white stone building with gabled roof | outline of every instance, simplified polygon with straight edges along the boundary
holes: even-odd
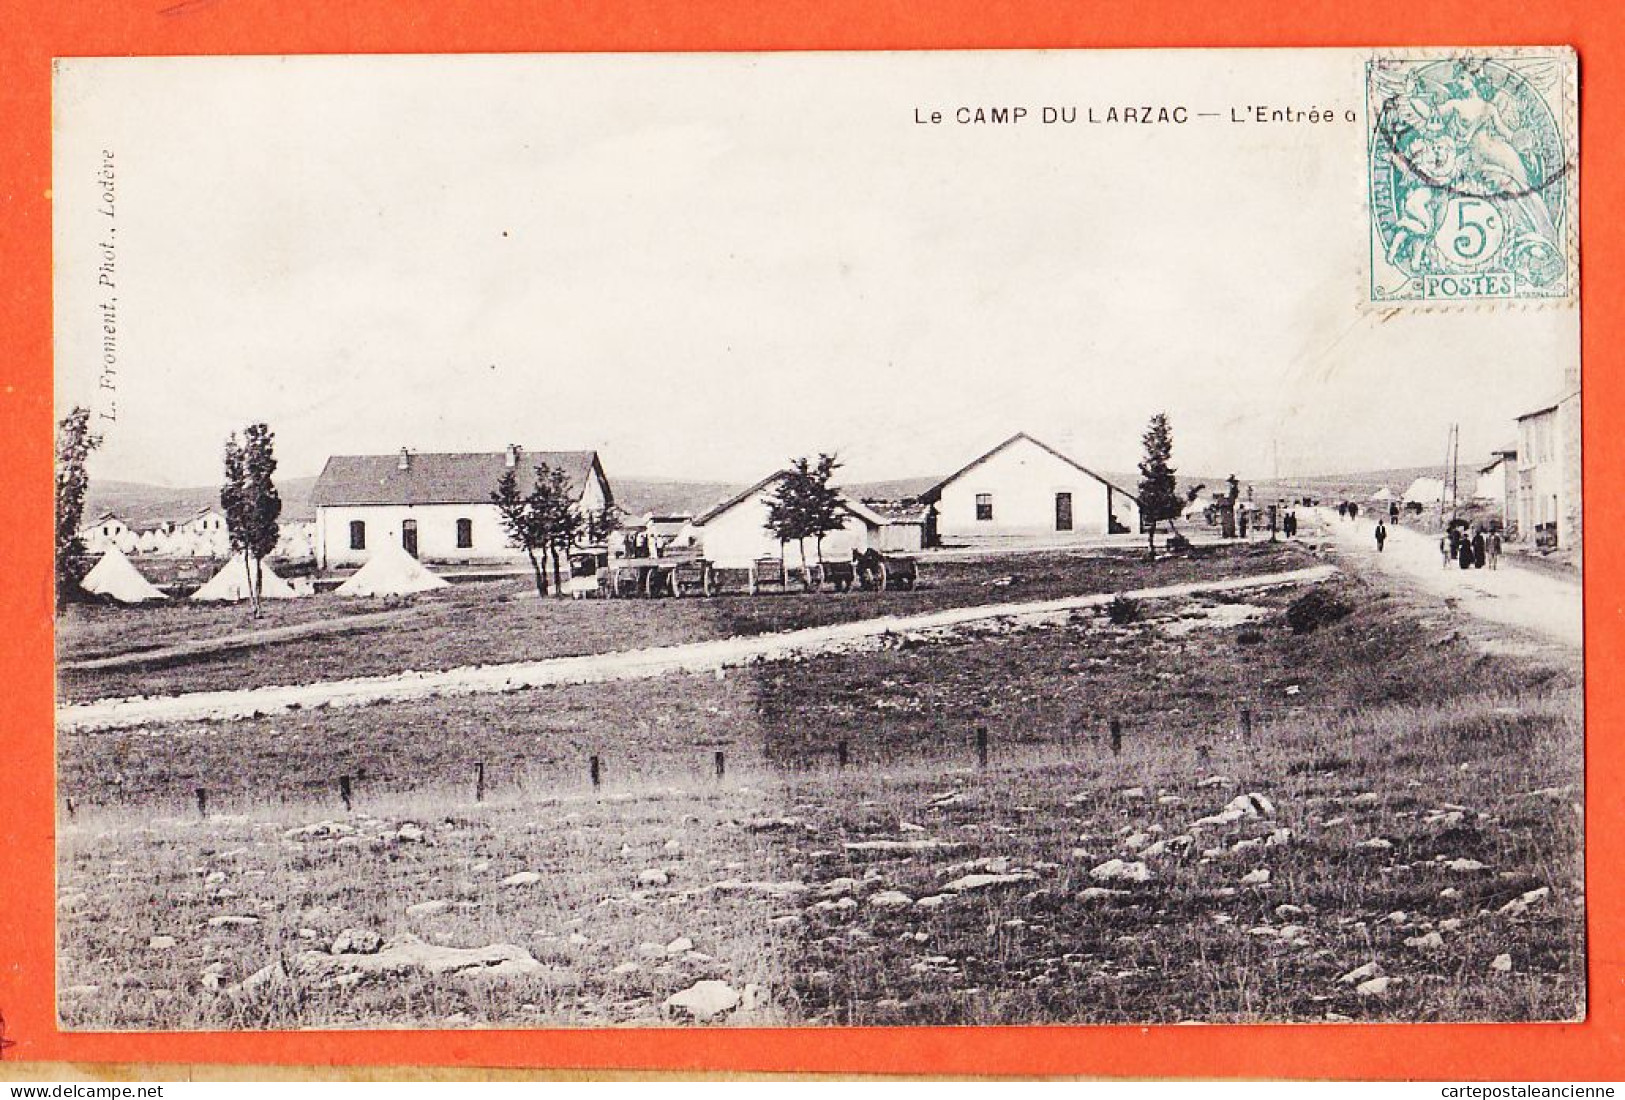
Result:
[[[417,453],[406,449],[391,455],[336,455],[329,458],[313,489],[312,501],[316,511],[314,546],[318,568],[361,565],[380,544],[393,543],[423,561],[493,563],[524,559],[524,550],[511,546],[491,496],[504,472],[515,470],[521,493],[530,491],[538,464],[563,471],[582,514],[601,512],[614,504],[613,494],[596,451],[530,451],[511,445],[503,451],[483,453]]]
[[[779,470],[695,516],[676,541],[680,545],[697,546],[704,558],[719,568],[745,568],[761,558],[779,558],[791,566],[801,565],[797,547],[781,544],[767,526],[769,503],[788,470]],[[842,501],[847,517],[843,527],[824,536],[821,553],[824,561],[850,560],[852,551],[881,547],[881,533],[891,521],[863,502],[843,493]],[[806,547],[809,565],[817,562],[819,550],[810,539]]]
[[[986,540],[1058,541],[1117,533],[1139,533],[1140,525],[1138,497],[1043,442],[1021,431],[988,451],[920,495],[921,500],[934,506],[935,542],[960,542]]]

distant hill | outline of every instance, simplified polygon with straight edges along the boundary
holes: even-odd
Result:
[[[1436,466],[1406,467],[1370,471],[1289,478],[1257,480],[1253,482],[1256,495],[1292,497],[1309,496],[1328,501],[1347,500],[1363,501],[1382,488],[1388,488],[1397,498],[1418,477],[1442,477],[1441,468]],[[1469,495],[1477,475],[1476,467],[1464,464],[1459,472],[1462,484]]]
[[[615,477],[611,482],[616,503],[635,517],[650,513],[660,515],[695,515],[745,488],[745,483],[734,483],[641,478]]]
[[[207,486],[175,489],[134,482],[102,480],[92,482],[87,495],[86,520],[110,510],[139,530],[161,522],[184,520],[206,507],[218,507],[219,487]],[[619,477],[612,481],[617,503],[632,514],[694,515],[746,488],[746,483],[629,477]],[[1409,467],[1356,473],[1251,481],[1256,495],[1266,498],[1312,496],[1324,499],[1365,499],[1383,486],[1399,494],[1418,476],[1439,476],[1438,467]],[[846,484],[842,488],[858,498],[892,500],[916,497],[939,482],[944,475],[923,475],[907,478]],[[284,503],[283,518],[293,522],[315,518],[311,499],[316,477],[289,477],[276,480]],[[1188,478],[1178,478],[1181,494],[1197,484],[1205,484],[1209,493],[1223,489],[1224,477]],[[1106,479],[1131,493],[1137,485],[1137,475],[1101,472]],[[1477,472],[1464,467],[1461,474],[1465,485]]]
[[[103,512],[111,511],[137,530],[154,526],[160,522],[185,520],[205,508],[219,508],[219,486],[170,488],[134,482],[93,479],[87,491],[85,514],[86,522]],[[276,484],[283,501],[282,517],[290,522],[315,518],[310,496],[316,479],[312,477],[297,478],[276,478]]]

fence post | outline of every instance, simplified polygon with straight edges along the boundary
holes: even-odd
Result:
[[[67,814],[71,821],[75,816],[75,808],[73,799],[70,797],[66,799],[66,808]]]
[[[476,787],[475,796],[476,802],[482,802],[484,797],[485,789],[485,766],[483,762],[477,762],[475,767],[476,771]]]
[[[1251,710],[1244,707],[1241,711],[1241,731],[1244,739],[1250,740],[1253,730],[1253,718]]]
[[[591,784],[595,791],[601,787],[601,764],[599,755],[591,755],[589,761],[589,770]]]
[[[195,796],[198,813],[200,818],[205,818],[207,815],[207,793],[205,789],[200,787],[195,790]]]
[[[714,755],[714,764],[715,776],[718,780],[722,780],[725,776],[725,756],[723,751],[716,751]]]
[[[350,775],[342,775],[339,779],[340,794],[344,807],[347,812],[352,809],[352,781]]]
[[[978,765],[980,769],[985,770],[988,766],[988,732],[986,726],[978,726],[976,732],[976,742]]]
[[[1122,724],[1120,718],[1112,717],[1110,721],[1110,747],[1114,756],[1119,755],[1122,748]]]
[[[842,771],[847,767],[849,757],[848,742],[844,740],[840,740],[837,744],[837,756],[838,766]]]

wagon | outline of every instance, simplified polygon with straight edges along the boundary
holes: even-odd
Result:
[[[918,565],[914,558],[902,555],[884,554],[871,549],[853,553],[853,564],[858,584],[865,590],[883,591],[893,587],[912,591],[918,582]]]
[[[783,590],[788,591],[791,573],[782,559],[769,557],[755,560],[750,567],[747,583],[749,592],[754,595],[761,591],[764,586],[776,586]]]
[[[821,590],[827,586],[837,592],[848,592],[857,581],[857,569],[854,562],[846,561],[836,561],[834,562],[822,562],[816,567],[817,587]]]
[[[680,597],[698,592],[706,596],[715,595],[719,589],[716,573],[709,561],[696,557],[670,560],[668,564],[658,569],[659,576],[655,581],[657,591],[663,590],[673,597]]]

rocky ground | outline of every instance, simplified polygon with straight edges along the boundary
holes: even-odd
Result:
[[[68,1028],[630,1025],[680,1021],[719,1024],[902,1024],[1387,1019],[1574,1019],[1584,1008],[1580,681],[1577,661],[1547,649],[1504,648],[1383,588],[1348,578],[1331,584],[1119,609],[1092,608],[1036,623],[992,623],[896,637],[883,649],[642,685],[590,685],[460,701],[422,701],[295,717],[153,728],[124,743],[125,769],[104,767],[107,734],[65,738],[63,784],[85,800],[60,829],[60,1010]],[[486,801],[472,801],[469,765],[523,735],[534,767],[493,766]],[[370,766],[350,813],[336,806],[330,776]],[[197,775],[225,781],[205,820],[184,801]],[[594,791],[581,768],[589,751],[605,759],[605,785]],[[977,766],[976,728],[988,729],[988,766]],[[710,773],[712,750],[727,750],[726,775]]]

